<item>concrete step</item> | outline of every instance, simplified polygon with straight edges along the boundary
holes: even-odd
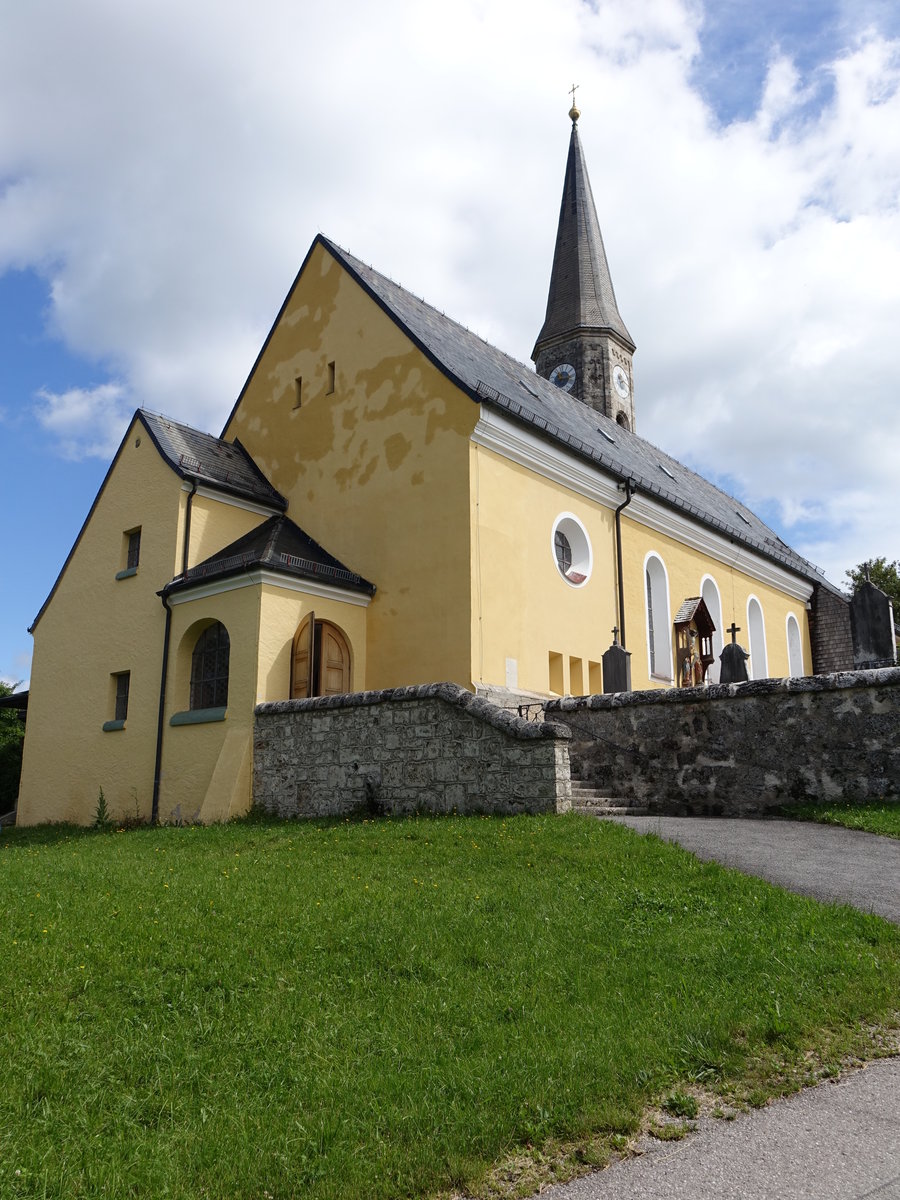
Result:
[[[571,779],[573,809],[586,814],[598,816],[621,815],[648,815],[649,811],[647,807],[631,802],[626,798],[613,795],[610,789],[595,786],[585,780]]]
[[[600,818],[612,816],[634,816],[649,815],[649,809],[645,806],[625,804],[573,804],[573,811],[586,815],[594,816]]]

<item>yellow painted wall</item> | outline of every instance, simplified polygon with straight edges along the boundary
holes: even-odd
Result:
[[[191,567],[215,554],[265,521],[267,516],[222,499],[195,494],[192,503],[190,526],[188,565]]]
[[[243,812],[249,806],[250,761],[242,749],[251,742],[255,687],[260,604],[258,587],[249,586],[173,604],[169,667],[159,804],[160,821],[194,821],[224,819],[234,811]],[[228,702],[225,721],[171,726],[170,715],[190,709],[190,684],[192,652],[201,633],[213,621],[221,621],[229,633],[230,647]],[[233,769],[216,772],[223,753]],[[210,785],[216,778],[217,786],[211,792]]]
[[[741,629],[736,639],[748,650],[750,646],[747,616],[747,600],[753,594],[760,602],[765,624],[768,676],[779,677],[789,675],[786,623],[788,611],[795,615],[801,632],[805,672],[811,672],[811,652],[807,615],[804,603],[742,571],[739,566],[728,565],[627,518],[627,510],[622,517],[623,571],[626,592],[627,644],[632,656],[632,682],[635,689],[664,686],[662,682],[650,678],[646,628],[645,558],[648,553],[656,553],[662,560],[668,573],[670,624],[683,600],[701,594],[702,579],[707,573],[716,581],[721,599],[723,632],[734,622]],[[735,549],[737,563],[748,558],[749,552]]]
[[[291,655],[294,637],[301,622],[314,610],[317,620],[329,620],[341,628],[351,646],[352,688],[358,675],[364,678],[366,655],[366,607],[269,583],[251,583],[243,586],[173,604],[171,652],[166,725],[164,729],[159,818],[163,821],[218,821],[246,813],[251,803],[252,733],[254,704],[290,698]],[[171,726],[167,717],[189,709],[191,656],[198,637],[212,621],[221,621],[229,632],[230,650],[228,703],[225,721]]]
[[[275,487],[289,499],[289,516],[345,565],[376,584],[378,591],[368,611],[366,687],[375,688],[448,679],[471,687],[470,543],[469,437],[478,417],[478,406],[448,382],[320,244],[313,251],[224,435],[239,438]],[[334,366],[334,391],[329,391],[331,362]],[[299,408],[295,381],[302,378]]]
[[[589,663],[598,663],[611,641],[611,631],[616,622],[616,590],[612,511],[474,443],[471,448],[473,508],[472,565],[473,592],[472,617],[473,680],[490,685],[506,685],[506,657],[517,660],[519,689],[544,694],[559,690],[550,685],[550,653],[560,655],[565,689],[570,690],[572,658],[581,664],[583,691],[590,690]],[[552,543],[554,519],[563,511],[570,512],[584,524],[593,547],[593,570],[586,584],[574,588],[558,573]]]
[[[308,594],[265,583],[261,596],[261,614],[256,703],[289,699],[292,646],[299,625],[313,611],[317,621],[328,621],[339,627],[345,636],[351,650],[351,691],[365,690],[367,651],[366,607],[327,597]]]
[[[472,618],[473,680],[490,685],[505,685],[507,657],[517,660],[519,689],[541,693],[597,691],[596,666],[612,640],[612,629],[618,622],[613,509],[590,500],[495,453],[472,444]],[[795,615],[802,635],[805,671],[811,671],[811,656],[805,604],[746,573],[628,519],[626,511],[622,518],[627,647],[631,653],[633,688],[666,686],[650,677],[647,645],[644,561],[651,550],[660,556],[668,572],[670,625],[683,600],[700,595],[703,577],[710,574],[719,587],[724,628],[734,620],[741,629],[739,640],[748,648],[747,597],[756,595],[764,614],[769,675],[789,674],[785,624],[788,611]],[[562,511],[577,516],[587,531],[593,550],[593,570],[584,586],[574,587],[562,578],[556,566],[551,539],[554,522]]]
[[[165,612],[156,591],[172,577],[179,562],[183,497],[180,480],[161,459],[142,425],[134,422],[90,519],[50,602],[36,626],[24,761],[17,820],[24,825],[48,821],[92,821],[101,786],[112,816],[150,815]],[[102,724],[115,716],[111,672],[131,671],[128,717],[125,730],[103,733]],[[125,565],[124,531],[140,526],[142,533],[138,574],[118,581],[115,576]]]

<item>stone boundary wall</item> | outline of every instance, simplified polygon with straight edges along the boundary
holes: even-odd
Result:
[[[405,815],[417,812],[506,814],[566,811],[571,805],[567,728],[550,722],[528,722],[510,714],[454,684],[442,683],[259,705],[255,711],[253,771],[253,804],[281,817],[330,817],[364,813]]]
[[[570,749],[573,775],[659,813],[682,815],[753,815],[794,803],[857,802],[900,799],[900,668],[894,668],[785,679],[770,679],[698,688],[634,692],[550,701],[546,707],[548,720],[564,720],[574,735]]]

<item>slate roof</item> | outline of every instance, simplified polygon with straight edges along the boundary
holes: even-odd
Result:
[[[324,584],[373,595],[376,587],[343,565],[286,516],[272,516],[256,528],[170,582],[161,594],[184,590],[212,580],[246,573],[258,567],[291,576],[315,580]]]
[[[228,442],[142,408],[140,415],[160,453],[181,477],[210,485],[217,489],[284,511],[288,503],[268,481],[239,441]]]
[[[619,336],[633,352],[635,345],[619,313],[589,179],[575,121],[573,120],[547,305],[545,321],[536,342],[534,356],[542,343],[579,329],[610,331]]]
[[[619,480],[630,480],[638,492],[644,493],[805,578],[838,591],[825,581],[820,570],[794,551],[749,508],[650,443],[553,385],[523,365],[319,234],[313,246],[319,241],[444,374],[475,401],[498,411]]]

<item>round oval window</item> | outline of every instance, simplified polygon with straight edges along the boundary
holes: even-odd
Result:
[[[557,569],[564,579],[572,586],[583,586],[590,576],[592,564],[592,554],[590,541],[583,525],[573,514],[565,513],[559,515],[554,523],[551,542],[554,559]]]

